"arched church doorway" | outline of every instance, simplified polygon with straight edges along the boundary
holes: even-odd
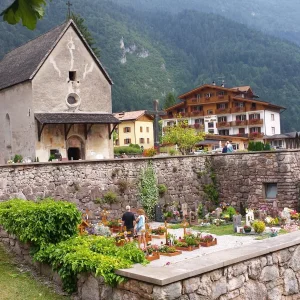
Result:
[[[72,136],[68,138],[67,143],[67,151],[68,159],[71,160],[81,160],[85,159],[85,144],[83,140],[78,136]]]

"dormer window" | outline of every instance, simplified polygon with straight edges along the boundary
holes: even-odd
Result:
[[[76,81],[76,71],[69,71],[69,80],[72,81]]]

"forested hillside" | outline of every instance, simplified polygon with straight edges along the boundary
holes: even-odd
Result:
[[[299,105],[300,83],[300,48],[294,45],[269,36],[217,15],[193,11],[184,11],[175,5],[171,6],[171,12],[146,9],[144,0],[129,0],[143,2],[136,9],[109,1],[99,0],[86,0],[84,6],[80,0],[73,0],[72,10],[85,18],[88,27],[96,41],[96,45],[100,50],[100,58],[114,82],[113,91],[113,107],[114,111],[151,108],[153,99],[159,98],[162,103],[166,94],[171,91],[178,95],[196,86],[224,79],[227,86],[250,85],[262,100],[270,101],[287,107],[289,109],[282,115],[284,131],[300,130],[300,110]],[[54,0],[49,5],[45,19],[39,22],[37,30],[32,32],[19,26],[11,26],[0,22],[0,55],[58,24],[63,22],[66,16],[66,5],[64,0]],[[178,0],[173,3],[191,3],[197,0],[185,1]],[[171,4],[170,0],[162,1]],[[226,4],[230,1],[222,1]]]

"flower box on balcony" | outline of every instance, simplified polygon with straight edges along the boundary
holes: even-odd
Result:
[[[224,122],[220,122],[219,121],[218,126],[226,126],[227,124],[227,122],[223,121]]]
[[[220,99],[223,99],[224,97],[224,95],[218,95],[219,100]]]

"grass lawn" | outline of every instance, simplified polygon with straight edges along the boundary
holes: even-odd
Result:
[[[13,261],[10,255],[7,254],[4,249],[2,244],[0,242],[0,299],[3,300],[63,300],[69,300],[69,297],[57,295],[54,291],[44,285],[36,280],[27,272],[21,272],[18,267]]]

